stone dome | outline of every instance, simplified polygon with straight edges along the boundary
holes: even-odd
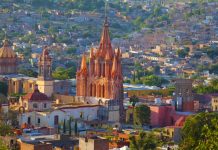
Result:
[[[0,58],[16,58],[16,55],[12,49],[9,45],[9,41],[8,40],[4,40],[3,42],[3,46],[4,47],[0,48]]]
[[[42,93],[38,90],[38,85],[35,85],[35,88],[33,93],[25,94],[27,95],[23,96],[24,99],[30,101],[49,101],[49,99],[46,94]]]

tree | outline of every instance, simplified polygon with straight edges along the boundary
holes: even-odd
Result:
[[[134,124],[136,125],[139,125],[144,126],[142,125],[149,124],[150,122],[150,108],[146,105],[138,105],[140,106],[136,106],[134,109],[133,115],[134,117],[133,116],[134,120]]]
[[[8,87],[6,83],[2,82],[0,82],[0,93],[5,95],[6,96],[8,91]]]
[[[74,132],[77,137],[78,130],[77,121],[75,119]]]
[[[141,78],[141,79],[143,83],[143,84],[151,86],[161,86],[163,84],[168,83],[168,80],[165,79],[158,76],[152,75],[148,76],[146,76]]]
[[[208,55],[211,59],[215,59],[218,55],[217,47],[213,46],[209,46],[211,47],[205,47],[201,50]]]
[[[54,79],[63,80],[74,78],[76,73],[76,68],[77,67],[73,66],[71,67],[67,69],[66,69],[62,67],[57,67],[53,73],[52,72],[52,76]]]
[[[188,49],[190,48],[183,48],[185,49],[177,50],[176,52],[178,56],[178,57],[182,58],[186,58],[184,57],[188,56],[190,50]]]
[[[153,72],[155,74],[160,74],[160,67],[161,66],[157,65],[155,67],[154,65]]]
[[[130,149],[135,150],[152,150],[156,149],[157,145],[157,141],[153,133],[141,132],[138,137],[136,136],[131,136],[130,139]]]
[[[69,123],[69,133],[70,137],[72,133],[71,131],[72,129],[71,126],[71,121],[72,123],[71,118],[70,116]]]
[[[37,77],[38,75],[39,74],[31,69],[26,69],[22,68],[18,70],[18,73],[23,74],[30,77]]]
[[[206,86],[204,85],[200,85],[196,87],[194,88],[196,89],[194,89],[196,93],[201,94],[206,94],[217,93],[218,91],[218,79],[214,79],[209,83],[210,84]]]
[[[218,149],[218,114],[217,112],[214,112],[210,113],[200,113],[194,116],[189,117],[186,121],[184,126],[182,129],[182,140],[180,144],[180,149],[183,150],[191,149],[194,150],[204,149],[211,150]]]
[[[136,80],[136,75],[134,74],[136,74],[134,70],[133,75],[133,82],[137,81]]]
[[[0,150],[9,150],[7,146],[4,144],[2,140],[0,140]]]
[[[218,64],[214,64],[210,66],[210,71],[209,69],[210,73],[218,74]]]
[[[63,132],[65,135],[66,131],[66,122],[64,118],[63,128]]]
[[[67,49],[67,54],[76,54],[77,50],[76,47],[71,47]]]
[[[4,136],[13,134],[11,126],[8,125],[2,122],[0,124],[0,136]]]
[[[130,97],[130,103],[132,103],[132,106],[135,107],[135,105],[138,101],[139,103],[139,98],[135,95],[134,95]]]
[[[58,132],[57,130],[58,134],[60,134],[61,126],[62,125],[58,124],[58,129],[57,127]]]

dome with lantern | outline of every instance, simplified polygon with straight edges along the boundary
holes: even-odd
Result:
[[[11,48],[8,40],[6,38],[3,42],[3,46],[0,49],[0,74],[4,74],[2,75],[9,74],[15,74],[17,71],[17,57],[15,53],[12,48]]]

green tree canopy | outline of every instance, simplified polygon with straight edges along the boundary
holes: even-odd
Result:
[[[57,67],[53,73],[52,72],[52,76],[54,79],[63,80],[68,79],[75,78],[76,72],[76,67],[74,66],[72,67],[71,67],[67,69],[66,69],[62,67]]]
[[[218,91],[218,79],[214,79],[208,84],[210,85],[205,86],[207,85],[200,85],[196,87],[195,87],[194,91],[199,94],[208,94],[217,93]]]
[[[211,65],[209,69],[210,73],[218,74],[218,64],[215,64]]]
[[[139,103],[139,98],[135,95],[134,95],[130,97],[130,103],[132,103],[133,108],[138,101]]]
[[[176,53],[178,56],[178,57],[182,58],[186,58],[184,57],[188,56],[190,50],[188,49],[190,48],[183,48],[185,49],[177,50]]]
[[[11,126],[4,124],[6,123],[0,122],[0,136],[12,135],[13,134]]]
[[[18,73],[23,74],[30,77],[37,77],[38,75],[39,74],[31,69],[27,69],[21,68],[22,69],[18,69]]]
[[[200,113],[187,119],[184,126],[182,130],[182,140],[180,144],[180,149],[185,150],[213,150],[218,149],[218,114],[217,112],[213,113]]]
[[[134,120],[134,124],[137,125],[144,126],[142,125],[149,124],[150,122],[150,108],[146,105],[138,105],[140,106],[136,106],[134,109],[133,115],[134,117],[133,116]]]
[[[2,143],[4,142],[0,140],[0,150],[9,150],[6,144],[5,146],[5,143]]]
[[[75,48],[77,47],[70,47],[67,49],[67,53],[70,54],[76,54],[77,49]]]
[[[211,47],[204,47],[202,50],[202,52],[206,53],[211,59],[213,59],[217,57],[218,55],[217,47],[213,46],[209,46]]]
[[[146,76],[141,78],[142,83],[146,85],[153,86],[162,86],[160,85],[164,84],[169,82],[165,79],[158,76],[152,75],[148,76]]]
[[[5,95],[6,96],[8,91],[8,87],[6,83],[2,82],[0,82],[0,93]]]
[[[152,150],[156,149],[157,145],[157,140],[154,135],[153,133],[141,132],[138,137],[136,136],[134,136],[130,137],[130,149],[133,150]]]

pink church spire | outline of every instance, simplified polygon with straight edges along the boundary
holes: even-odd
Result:
[[[108,51],[111,58],[113,57],[113,52],[110,38],[109,33],[109,26],[108,21],[106,16],[103,29],[100,43],[99,50],[99,54],[100,56],[105,58],[106,54],[107,50]]]

